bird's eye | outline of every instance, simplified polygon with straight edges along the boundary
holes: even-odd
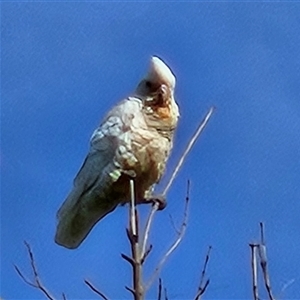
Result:
[[[147,80],[145,83],[146,85],[146,87],[151,88],[152,88],[152,83],[151,82]]]

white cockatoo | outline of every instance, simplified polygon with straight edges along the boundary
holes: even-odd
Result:
[[[82,242],[96,223],[113,210],[120,204],[124,204],[130,200],[130,188],[129,181],[132,177],[135,183],[136,201],[141,203],[145,199],[151,198],[154,185],[158,182],[162,175],[172,147],[173,134],[176,127],[179,115],[179,110],[174,98],[175,77],[167,65],[157,57],[152,57],[149,70],[146,76],[138,85],[134,93],[111,109],[106,116],[101,124],[93,133],[90,143],[90,150],[82,166],[75,179],[73,188],[57,214],[58,222],[55,240],[58,244],[71,249],[78,247]]]

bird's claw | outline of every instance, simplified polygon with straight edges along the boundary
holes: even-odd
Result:
[[[151,203],[153,205],[158,204],[158,210],[162,210],[167,206],[167,202],[165,196],[163,195],[155,195],[151,196],[149,198],[143,199],[143,203]]]

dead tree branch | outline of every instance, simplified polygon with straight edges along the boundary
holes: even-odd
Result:
[[[132,178],[130,181],[130,185],[131,199],[129,209],[129,228],[126,230],[128,239],[131,247],[131,253],[132,257],[128,257],[126,254],[121,254],[122,258],[129,262],[132,268],[133,272],[133,288],[124,287],[133,294],[135,300],[140,300],[144,299],[144,289],[142,279],[142,255],[141,257],[142,251],[140,250],[139,239],[139,229],[138,214],[136,208],[135,197],[134,182]]]
[[[153,283],[155,279],[159,273],[162,267],[168,258],[174,251],[178,246],[182,240],[183,236],[184,236],[187,224],[188,213],[189,195],[190,187],[190,183],[188,180],[187,187],[187,192],[185,202],[184,214],[182,223],[177,238],[162,258],[155,269],[154,272],[150,278],[150,279],[145,288],[145,290],[148,290]]]
[[[85,283],[89,288],[103,299],[105,300],[109,300],[109,298],[108,298],[101,292],[96,288],[87,280],[85,279],[84,281]]]
[[[264,225],[261,221],[260,224],[260,243],[250,244],[249,245],[251,249],[251,261],[252,277],[252,281],[253,299],[255,300],[259,300],[258,281],[258,271],[257,267],[258,263],[260,264],[263,277],[263,281],[268,294],[269,300],[275,300],[275,299],[272,292],[269,273],[268,269],[268,265],[266,251]]]
[[[56,299],[48,292],[48,291],[43,285],[39,277],[34,258],[33,253],[29,244],[25,240],[24,242],[25,246],[26,246],[30,261],[31,267],[33,274],[33,280],[31,281],[27,279],[16,265],[14,265],[15,270],[25,283],[33,287],[38,289],[45,295],[47,299],[52,300]],[[63,293],[63,297],[65,300],[65,296]]]
[[[213,247],[209,246],[205,259],[204,265],[201,274],[200,282],[199,284],[198,291],[195,297],[195,300],[200,300],[202,295],[204,294],[210,282],[210,280],[209,279],[205,280],[206,275],[206,271],[208,263],[210,258],[210,253],[212,248]]]
[[[165,300],[168,300],[167,289],[168,288],[164,288]]]
[[[156,200],[153,204],[149,215],[147,221],[143,238],[142,243],[142,249],[141,256],[143,261],[144,261],[147,255],[145,254],[147,253],[148,255],[151,250],[149,252],[146,250],[147,248],[148,239],[150,231],[151,226],[153,221],[154,215],[157,211],[159,208],[159,204]],[[147,249],[150,249],[153,247],[150,244],[150,248]]]
[[[252,277],[253,300],[259,300],[258,291],[258,285],[257,266],[257,249],[258,245],[256,244],[249,244],[249,245],[251,249],[251,261]]]
[[[162,280],[160,277],[159,279],[158,294],[158,300],[161,300],[162,292]]]
[[[264,225],[261,221],[260,225],[261,233],[261,242],[258,247],[258,252],[260,260],[260,263],[262,270],[265,286],[270,300],[275,300],[274,296],[273,296],[271,287],[270,278],[268,270],[268,265],[266,251],[265,239],[264,230]]]
[[[175,169],[172,173],[172,175],[163,191],[162,196],[166,196],[167,193],[179,171],[186,157],[195,143],[201,133],[202,133],[208,122],[215,109],[215,107],[211,107],[206,115],[199,125],[196,131],[189,142]]]

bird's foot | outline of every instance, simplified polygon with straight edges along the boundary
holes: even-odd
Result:
[[[167,206],[167,202],[165,196],[163,195],[157,194],[159,195],[153,195],[149,197],[143,199],[140,203],[147,204],[151,203],[153,205],[158,204],[158,210],[162,210]]]

